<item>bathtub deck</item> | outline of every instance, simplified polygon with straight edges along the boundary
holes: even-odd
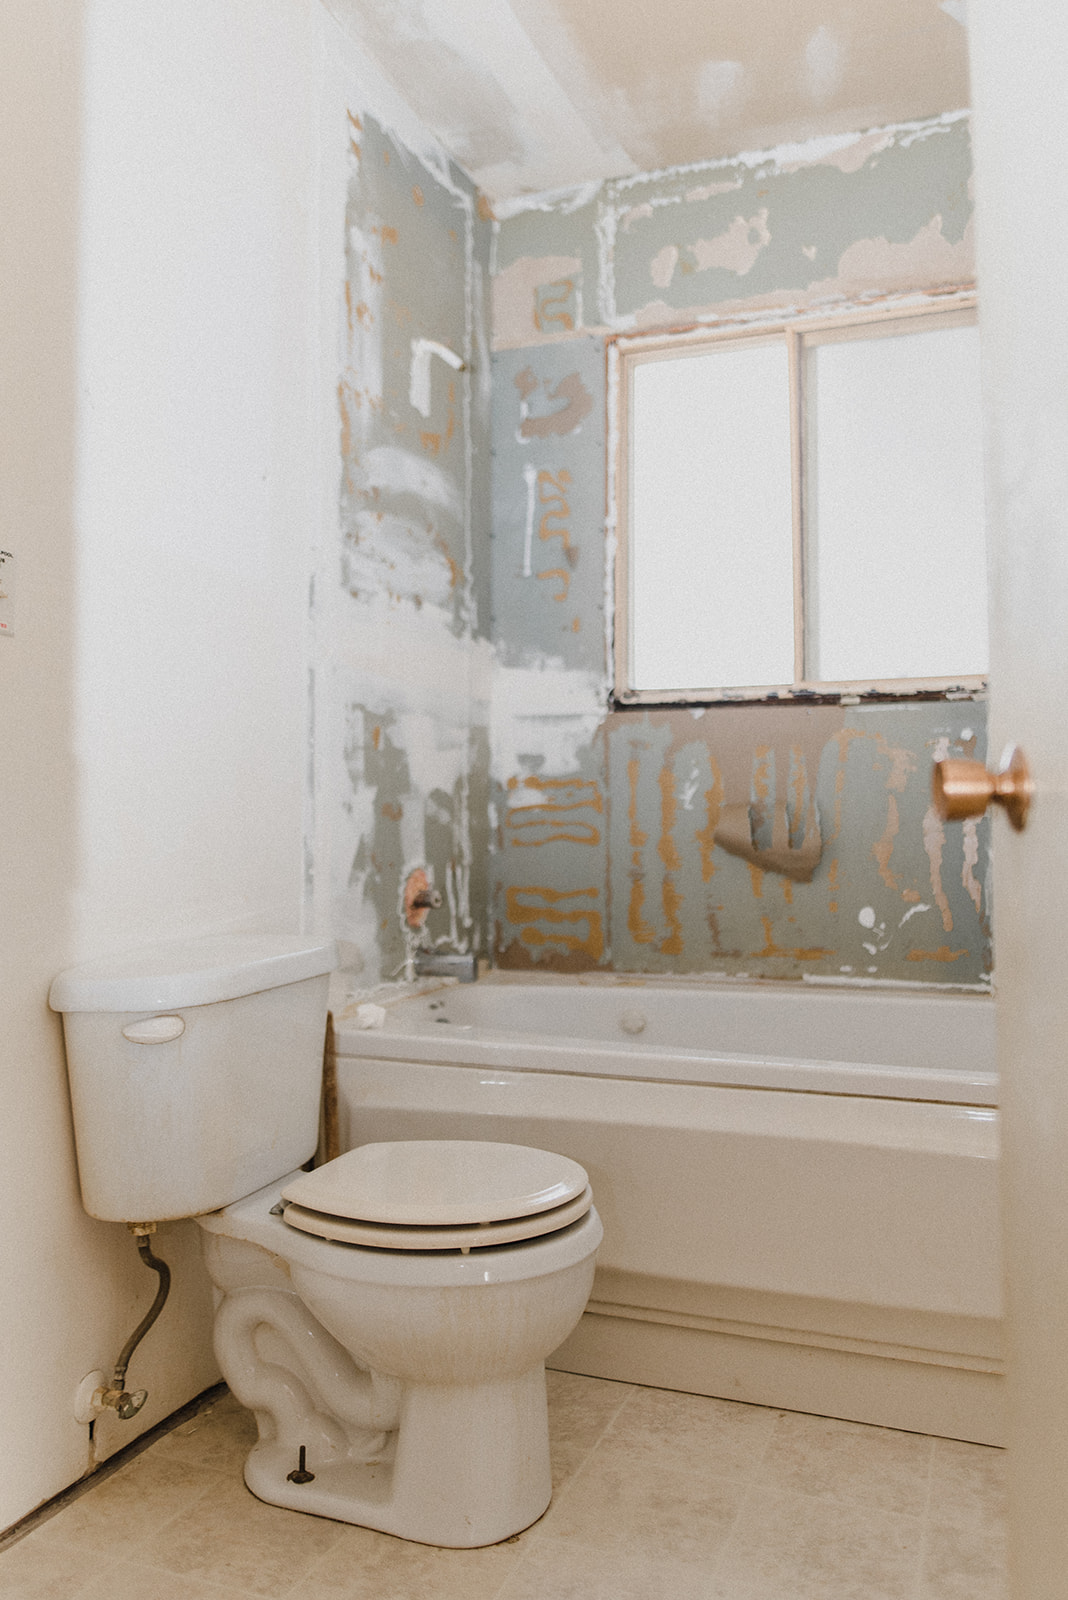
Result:
[[[251,1416],[228,1398],[175,1430],[0,1554],[0,1597],[64,1596],[64,1600],[420,1600],[765,1600],[953,1600],[1001,1600],[1004,1595],[1003,1453],[987,1447],[554,1372],[549,1383],[555,1495],[541,1522],[509,1542],[477,1551],[442,1550],[263,1505],[242,1488],[239,1466],[255,1434]]]

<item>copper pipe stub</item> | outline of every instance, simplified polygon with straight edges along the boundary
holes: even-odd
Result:
[[[1025,757],[1018,747],[1013,746],[1006,752],[999,772],[990,774],[981,762],[956,759],[945,759],[934,764],[932,775],[932,799],[935,811],[943,820],[956,821],[982,816],[991,802],[1001,806],[1015,830],[1020,831],[1025,827],[1034,790],[1034,785]]]
[[[429,910],[439,908],[442,903],[441,893],[432,887],[426,871],[421,868],[417,868],[409,874],[404,886],[403,895],[403,915],[408,928],[419,929],[425,923]]]

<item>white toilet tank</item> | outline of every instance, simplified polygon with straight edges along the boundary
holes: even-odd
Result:
[[[317,1143],[328,977],[337,960],[334,943],[282,936],[236,936],[180,940],[67,968],[52,984],[48,1002],[63,1018],[83,1205],[91,1216],[113,1221],[159,1221],[217,1210],[292,1171],[310,1157]]]

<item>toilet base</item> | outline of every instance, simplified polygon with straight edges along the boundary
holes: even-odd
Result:
[[[551,1488],[544,1365],[519,1377],[475,1386],[406,1386],[402,1395],[399,1425],[382,1460],[369,1461],[340,1457],[317,1459],[314,1445],[306,1449],[306,1469],[314,1478],[302,1483],[292,1481],[299,1454],[291,1441],[262,1441],[253,1448],[245,1464],[244,1479],[251,1492],[265,1502],[370,1528],[417,1542],[465,1549],[500,1542],[529,1526],[545,1512],[551,1497]]]
[[[201,1218],[207,1267],[216,1289],[215,1350],[221,1370],[237,1400],[255,1413],[260,1439],[245,1462],[245,1483],[263,1501],[433,1545],[467,1549],[505,1540],[535,1522],[550,1504],[551,1482],[544,1359],[572,1332],[588,1299],[602,1227],[595,1211],[542,1239],[462,1254],[376,1250],[336,1243],[291,1228],[271,1210],[286,1179],[224,1210]],[[298,1483],[302,1447],[308,1479]]]

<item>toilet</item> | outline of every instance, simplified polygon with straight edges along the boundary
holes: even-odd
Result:
[[[133,1223],[194,1217],[203,1231],[205,1258],[216,1292],[215,1351],[234,1396],[256,1414],[259,1437],[244,1466],[245,1483],[261,1500],[440,1546],[473,1547],[509,1538],[542,1515],[551,1497],[544,1361],[577,1325],[589,1296],[602,1231],[584,1169],[566,1157],[522,1146],[450,1139],[361,1145],[318,1168],[303,1171],[317,1144],[322,1054],[333,944],[260,935],[178,941],[69,968],[53,981],[49,1004],[63,1015],[83,1203],[93,1217]]]

